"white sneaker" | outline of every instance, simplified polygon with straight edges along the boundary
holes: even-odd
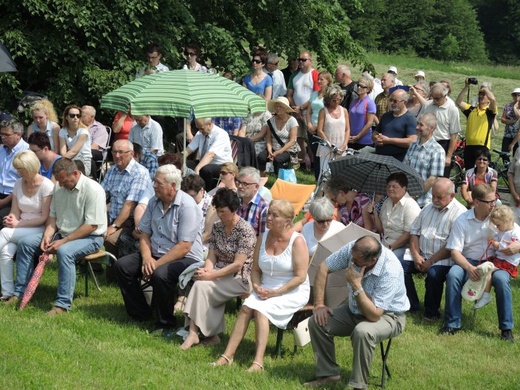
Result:
[[[473,308],[474,310],[479,309],[485,306],[490,303],[492,298],[490,293],[484,292],[482,296],[475,304]]]

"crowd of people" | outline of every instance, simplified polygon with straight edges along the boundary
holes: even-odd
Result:
[[[489,167],[491,134],[497,112],[496,100],[489,85],[480,86],[475,103],[462,101],[473,80],[469,77],[455,102],[450,96],[451,85],[446,81],[427,83],[424,71],[418,71],[413,86],[402,85],[393,66],[379,79],[366,69],[354,83],[348,66],[338,65],[335,74],[315,71],[311,53],[304,51],[282,71],[278,70],[279,57],[259,47],[252,52],[251,71],[241,81],[242,85],[266,99],[266,110],[246,118],[195,118],[188,132],[186,149],[174,154],[164,149],[162,124],[149,115],[116,114],[113,124],[114,140],[110,140],[106,127],[97,121],[95,107],[67,105],[59,122],[52,102],[43,99],[30,107],[33,121],[27,129],[15,118],[0,122],[0,214],[3,223],[0,232],[0,279],[3,304],[16,305],[22,298],[33,271],[35,258],[42,253],[56,257],[59,271],[56,299],[48,315],[62,315],[72,309],[78,259],[103,247],[119,259],[107,271],[107,279],[118,284],[128,316],[137,321],[153,321],[153,334],[169,334],[179,326],[173,307],[184,313],[186,330],[180,348],[186,350],[197,344],[216,345],[225,329],[224,312],[228,300],[245,297],[224,353],[212,364],[216,366],[230,365],[252,318],[255,322],[255,354],[248,371],[262,371],[270,324],[285,329],[295,312],[310,303],[314,308],[309,327],[312,346],[317,358],[316,379],[304,384],[312,388],[340,381],[334,349],[334,336],[351,336],[354,355],[349,387],[366,388],[374,349],[379,341],[399,335],[405,328],[407,312],[422,312],[425,320],[440,321],[443,291],[446,286],[442,334],[453,335],[462,329],[462,291],[465,281],[482,282],[482,298],[473,306],[476,310],[491,302],[490,290],[494,286],[501,339],[513,341],[513,310],[510,278],[517,276],[520,247],[520,166],[520,153],[516,152],[508,170],[514,206],[496,206],[497,173]],[[408,176],[402,171],[387,176],[385,194],[365,194],[350,186],[342,175],[331,178],[324,186],[324,196],[311,201],[308,213],[295,224],[293,204],[284,199],[273,199],[265,184],[269,164],[276,174],[296,157],[313,162],[316,177],[327,168],[331,155],[327,146],[312,147],[316,135],[343,150],[350,148],[393,157],[412,167],[423,180],[423,195],[415,198],[408,193]],[[308,268],[319,242],[339,232],[352,222],[379,236],[368,235],[349,243],[320,263],[314,280],[309,280]],[[467,169],[461,193],[466,206],[457,201],[454,184],[447,177],[460,127],[459,108],[467,118],[465,161]],[[503,147],[512,151],[519,145],[520,88],[515,89],[501,119],[506,126]],[[230,136],[248,137],[254,144],[257,166],[236,166]],[[147,48],[148,64],[136,76],[169,71],[156,44]],[[345,294],[339,302],[326,294],[328,275],[344,269]],[[208,72],[208,68],[198,62],[202,53],[198,45],[190,44],[185,47],[186,70]],[[425,274],[425,302],[418,297],[412,275]],[[141,283],[152,285],[152,302],[147,301]],[[483,275],[481,264],[487,260],[493,263],[492,271]],[[112,163],[106,171],[98,164],[110,154]],[[184,167],[180,152],[190,157]]]

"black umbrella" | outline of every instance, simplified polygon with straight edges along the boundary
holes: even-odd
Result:
[[[350,187],[360,192],[382,194],[386,194],[386,180],[390,174],[397,172],[401,172],[405,173],[408,179],[408,184],[407,191],[412,196],[419,196],[424,193],[423,186],[424,181],[414,169],[408,165],[401,162],[393,157],[369,153],[360,153],[355,155],[348,155],[329,162],[329,166],[331,170],[332,177],[339,175],[343,176],[348,182]]]
[[[15,72],[17,71],[15,62],[13,60],[9,52],[6,48],[1,42],[0,44],[0,73],[7,72]]]

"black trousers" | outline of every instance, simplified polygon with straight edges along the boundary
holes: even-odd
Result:
[[[217,164],[209,164],[200,169],[199,173],[201,177],[205,183],[205,191],[209,191],[216,187],[220,173],[221,165]],[[186,164],[189,168],[194,169],[198,165],[199,161],[191,160],[186,160]]]
[[[0,208],[0,220],[2,220],[5,216],[9,215],[11,208],[11,202],[10,202],[4,206],[5,207]],[[0,199],[5,199],[10,194],[0,194]],[[0,230],[3,226],[2,223],[1,225],[0,223]]]
[[[278,176],[278,172],[281,167],[285,164],[290,161],[290,155],[287,151],[274,158],[273,163],[275,175]],[[266,170],[266,165],[268,161],[268,153],[266,148],[257,156],[257,158],[259,169],[262,172]]]
[[[156,268],[150,280],[153,292],[151,308],[147,303],[141,287],[142,271],[141,273],[142,261],[140,253],[133,253],[120,259],[115,263],[114,270],[117,282],[121,290],[126,310],[129,315],[138,320],[149,320],[152,316],[155,318],[157,327],[168,328],[176,328],[176,321],[173,311],[175,305],[178,279],[181,273],[190,265],[196,262],[197,260],[186,257]]]

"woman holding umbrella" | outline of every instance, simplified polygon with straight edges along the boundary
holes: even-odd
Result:
[[[40,169],[40,161],[32,151],[23,151],[14,156],[13,165],[18,172],[21,178],[16,181],[13,191],[11,211],[3,220],[3,228],[0,232],[0,282],[2,289],[1,301],[18,300],[14,295],[13,268],[13,259],[17,248],[17,244],[20,239],[29,235],[43,233],[45,222],[49,214],[51,200],[54,187],[52,181],[38,173]]]

